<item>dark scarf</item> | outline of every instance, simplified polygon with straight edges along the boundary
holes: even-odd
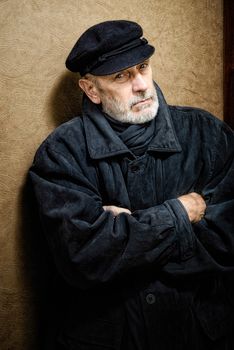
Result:
[[[143,124],[133,124],[125,123],[115,120],[108,115],[104,114],[113,130],[115,131],[127,147],[137,156],[141,156],[146,152],[149,145],[154,135],[155,127],[155,119],[152,120]]]

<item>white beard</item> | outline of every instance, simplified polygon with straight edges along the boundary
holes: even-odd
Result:
[[[114,98],[106,98],[105,95],[102,98],[102,108],[104,112],[114,119],[124,123],[137,124],[142,124],[154,119],[158,112],[159,104],[157,94],[154,88],[152,90],[148,90],[145,92],[141,92],[135,97],[130,100],[127,105],[118,100]],[[145,104],[139,107],[139,111],[134,112],[131,110],[132,106],[143,99],[147,99],[152,98],[151,106]]]

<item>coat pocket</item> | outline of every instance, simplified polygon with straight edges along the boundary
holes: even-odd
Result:
[[[60,335],[59,340],[67,350],[110,350],[116,350],[120,349],[121,337],[122,339],[122,333],[120,325],[110,323],[105,320],[99,319],[97,320],[93,320],[89,322],[85,322],[78,324],[73,329],[67,330]]]

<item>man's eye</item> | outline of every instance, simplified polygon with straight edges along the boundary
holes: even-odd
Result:
[[[140,69],[143,70],[147,68],[148,67],[148,63],[144,63],[140,65]]]
[[[121,72],[123,73],[119,73],[115,75],[115,80],[121,82],[127,80],[129,76],[128,72]]]
[[[115,79],[119,79],[123,78],[124,74],[120,73],[121,74],[117,74],[115,77]]]

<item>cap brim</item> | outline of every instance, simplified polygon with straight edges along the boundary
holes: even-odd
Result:
[[[91,71],[89,72],[91,73],[98,76],[105,75],[109,75],[123,70],[136,65],[142,62],[152,56],[155,50],[156,49],[152,46],[147,44],[148,45],[144,45],[136,47],[130,50],[124,52],[118,55],[113,56]]]

